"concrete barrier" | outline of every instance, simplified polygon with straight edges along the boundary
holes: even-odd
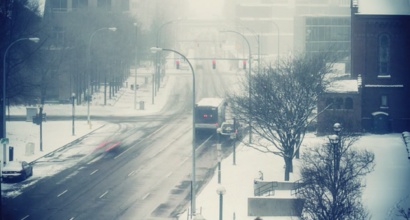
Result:
[[[305,200],[297,198],[282,198],[260,197],[255,197],[253,198],[248,198],[248,216],[294,216],[300,217],[302,212],[303,207]]]

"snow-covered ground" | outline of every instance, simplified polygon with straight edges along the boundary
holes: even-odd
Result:
[[[375,153],[376,159],[375,171],[366,177],[367,186],[364,192],[363,199],[364,203],[371,213],[374,219],[399,219],[396,215],[396,204],[406,208],[410,207],[410,162],[407,158],[407,153],[400,134],[374,135],[366,134],[356,144],[357,148],[370,149]],[[271,180],[282,181],[284,176],[284,161],[278,156],[260,153],[243,145],[237,146],[236,165],[232,165],[233,159],[231,155],[222,161],[222,185],[227,189],[224,198],[223,219],[255,219],[247,216],[247,199],[253,196],[253,180],[259,176],[259,171],[263,172],[264,180]],[[43,152],[39,152],[39,127],[29,122],[13,122],[7,122],[7,136],[10,140],[10,146],[14,147],[14,160],[32,161],[104,125],[102,121],[92,121],[92,128],[84,121],[76,121],[74,137],[71,132],[72,126],[71,121],[48,121],[43,124]],[[109,101],[108,105],[104,106],[96,102],[91,106],[91,115],[144,115],[159,111],[166,101],[168,88],[172,87],[175,77],[167,77],[155,99],[155,104],[151,104],[151,96],[150,83],[145,84],[144,71],[147,78],[151,74],[149,70],[138,70],[138,83],[141,89],[137,91],[137,102],[145,101],[145,110],[139,110],[139,104],[134,111],[134,91],[127,88],[122,88],[116,97]],[[218,219],[219,211],[219,198],[216,192],[218,186],[216,174],[211,181],[199,194],[197,198],[197,208],[205,219]],[[46,114],[71,115],[72,105],[45,105]],[[323,138],[310,133],[305,139],[304,145],[311,146],[316,142],[320,142]],[[33,156],[25,156],[25,145],[30,142],[35,143],[35,151]],[[86,115],[87,106],[76,106],[76,115]],[[294,172],[291,176],[291,180],[298,180],[298,163],[296,159]],[[25,115],[25,108],[12,108],[12,114]],[[279,193],[275,196],[290,197],[289,192]],[[132,74],[128,81],[128,87],[135,81]],[[50,175],[34,170],[35,176]],[[187,219],[187,213],[182,213],[179,219]],[[2,184],[2,189],[6,190],[9,184]],[[188,70],[172,70],[178,73],[184,71],[191,72]],[[282,218],[263,217],[263,219],[280,219]],[[220,65],[224,70],[228,71],[229,67]],[[3,158],[1,149],[0,159]]]

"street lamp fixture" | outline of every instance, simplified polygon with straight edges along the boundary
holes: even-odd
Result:
[[[179,52],[174,50],[161,48],[157,47],[151,47],[150,49],[152,53],[156,53],[160,51],[168,51],[173,52],[179,55],[185,59],[189,65],[192,72],[193,84],[192,107],[193,112],[192,125],[192,194],[191,192],[192,198],[192,202],[191,213],[194,217],[195,215],[196,205],[196,201],[195,196],[196,198],[195,192],[196,180],[195,182],[196,177],[195,170],[195,144],[196,140],[195,131],[195,75],[194,70],[190,62],[184,55]]]
[[[337,123],[335,123],[333,127],[334,132],[335,130],[336,135],[340,135],[339,134],[342,129],[342,128],[341,124]]]
[[[6,50],[4,54],[3,63],[3,98],[2,102],[3,118],[3,122],[2,126],[3,130],[2,138],[6,138],[6,60],[7,54],[10,48],[16,43],[20,41],[27,40],[32,41],[36,43],[38,43],[40,39],[36,37],[32,38],[21,38],[11,43]],[[6,161],[6,144],[4,144],[3,147],[3,162],[5,165]]]
[[[330,135],[329,138],[330,143],[333,144],[338,144],[339,142],[339,136],[337,135]]]
[[[91,92],[91,84],[90,86],[91,80],[91,73],[89,65],[90,61],[90,47],[93,36],[98,32],[104,30],[115,31],[118,29],[115,27],[107,27],[105,28],[101,28],[93,32],[89,39],[87,47],[86,61],[86,70],[88,73],[88,77],[87,96],[87,124],[90,125],[90,110]]]
[[[219,220],[222,220],[223,210],[223,196],[226,192],[225,186],[224,188],[222,185],[220,185],[218,186],[216,191],[219,196],[220,201],[219,202]]]
[[[236,31],[230,30],[220,30],[219,32],[223,33],[228,32],[230,32],[235,33],[239,35],[247,42],[248,46],[249,54],[248,58],[249,66],[248,74],[249,74],[249,110],[249,143],[251,143],[252,130],[251,123],[251,107],[252,109],[251,100],[251,49],[250,45],[248,41],[244,35]]]

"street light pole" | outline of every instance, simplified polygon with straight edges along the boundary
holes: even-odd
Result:
[[[21,38],[11,43],[7,48],[4,54],[3,63],[3,86],[2,115],[3,119],[2,117],[3,122],[2,125],[3,131],[1,139],[2,138],[6,138],[6,100],[6,60],[7,54],[10,48],[16,43],[20,41],[27,40],[34,41],[32,42],[38,43],[40,39],[38,38]],[[7,143],[3,144],[3,163],[5,166],[7,160],[6,155],[6,144]],[[2,216],[2,205],[0,205],[0,216]],[[0,186],[0,198],[2,197],[1,194],[2,190],[1,187],[1,183]]]
[[[138,31],[138,27],[137,23],[134,23],[135,28],[136,26],[136,30],[135,47],[135,72],[134,89],[134,110],[136,110],[136,104],[137,106],[136,97],[136,93],[137,87],[136,89],[137,81],[137,65],[138,67],[137,62],[137,43]]]
[[[251,112],[252,108],[251,103],[251,49],[250,45],[248,41],[244,35],[236,31],[230,30],[222,30],[219,32],[230,32],[235,33],[241,36],[246,41],[248,45],[249,55],[248,59],[249,65],[249,72],[248,70],[249,77],[248,82],[249,80],[249,143],[251,143],[252,130],[251,123]]]
[[[276,26],[277,30],[277,38],[278,36],[277,44],[277,48],[278,52],[277,57],[277,65],[279,69],[279,60],[280,54],[279,56],[280,52],[279,47],[280,33],[278,25],[274,22],[273,21],[269,21]]]
[[[188,63],[191,69],[193,78],[192,84],[193,82],[193,86],[192,107],[193,112],[192,125],[192,194],[192,203],[191,212],[195,217],[196,203],[195,187],[196,183],[195,164],[195,153],[196,148],[195,144],[196,140],[195,131],[195,75],[194,70],[189,60],[182,54],[174,50],[155,47],[151,47],[151,52],[155,53],[158,51],[168,51],[176,53],[185,59]]]
[[[74,137],[75,133],[75,103],[74,105],[75,99],[75,93],[72,93],[72,134]]]
[[[156,91],[159,91],[160,85],[160,64],[159,60],[160,58],[158,54],[156,54],[156,66],[155,64],[156,72]],[[182,19],[178,19],[176,20],[172,20],[165,23],[160,26],[157,31],[156,38],[156,47],[158,48],[160,46],[159,43],[160,33],[162,28],[167,25],[173,23],[175,23],[181,20]]]
[[[256,32],[251,29],[246,27],[243,27],[246,29],[251,32],[254,36],[256,41],[257,41],[258,47],[258,75],[260,72],[260,35],[255,33]]]
[[[91,79],[91,69],[89,65],[90,61],[90,49],[91,41],[94,35],[98,32],[104,30],[116,31],[116,29],[115,27],[112,27],[108,28],[101,28],[93,32],[89,39],[87,47],[86,60],[86,70],[88,74],[87,93],[87,124],[90,125],[90,106],[91,92],[90,94],[91,87],[90,83]]]
[[[7,54],[10,48],[16,43],[20,41],[27,40],[33,41],[33,42],[37,43],[39,42],[39,38],[21,38],[11,43],[6,50],[4,54],[3,63],[3,91],[2,110],[3,123],[2,125],[3,131],[2,138],[6,138],[6,60]],[[3,147],[3,163],[6,164],[6,144],[4,144]]]
[[[221,185],[219,185],[216,191],[219,196],[219,220],[222,220],[223,218],[223,196],[226,192],[226,189]]]
[[[40,109],[39,111],[39,115],[40,125],[39,123],[40,131],[40,151],[43,151],[42,146],[42,128],[43,116],[42,118],[43,112],[43,104],[40,104],[39,109]]]

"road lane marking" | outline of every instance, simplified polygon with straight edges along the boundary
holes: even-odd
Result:
[[[172,175],[173,172],[171,172],[165,177],[167,178]]]
[[[116,159],[128,151],[134,147],[135,146],[133,146],[129,148],[120,154],[113,158]]]
[[[180,136],[176,138],[167,145],[160,150],[152,156],[148,159],[150,159],[154,158],[154,157],[166,149],[172,144],[178,140],[179,140],[180,137],[184,135],[185,135],[186,132],[190,130],[189,128],[188,130],[187,130],[180,135]]]
[[[107,190],[106,192],[99,197],[100,198],[104,197],[108,192]]]
[[[96,170],[91,173],[90,172],[90,177],[92,175],[98,171],[98,169]]]
[[[127,175],[130,176],[134,174],[135,172],[135,170],[134,170]]]
[[[213,135],[211,136],[207,139],[205,139],[207,140],[203,142],[195,151],[199,150],[207,141],[213,137]]]
[[[60,193],[57,197],[59,197],[67,192],[68,190],[63,191],[65,192]]]
[[[143,200],[145,200],[150,194],[151,193],[147,193],[142,199]]]
[[[87,163],[89,165],[94,162],[100,159],[100,157],[96,157],[96,158]]]
[[[146,137],[141,140],[141,141],[145,139],[150,137],[151,136],[155,134],[161,130],[166,126],[166,124],[164,125],[160,128]]]
[[[178,165],[180,166],[186,162],[190,157],[188,157],[183,161]]]
[[[29,217],[29,215],[26,216],[21,219],[22,220],[23,220]]]
[[[136,171],[137,173],[145,167],[143,166],[141,167]]]

